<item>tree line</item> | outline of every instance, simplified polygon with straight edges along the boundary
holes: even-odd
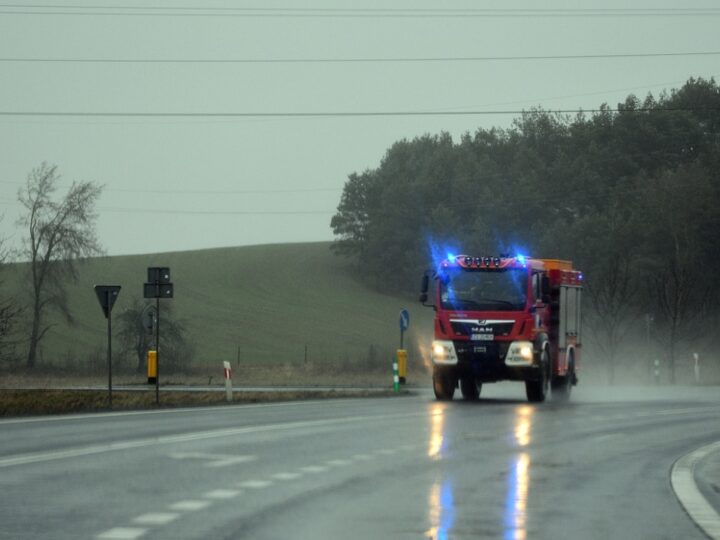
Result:
[[[682,87],[642,100],[631,94],[613,110],[605,103],[594,114],[561,115],[537,109],[523,113],[508,129],[479,129],[455,142],[447,132],[398,141],[390,147],[377,168],[349,175],[331,225],[335,236],[334,251],[352,259],[359,274],[380,290],[415,293],[421,273],[432,265],[437,252],[450,251],[489,255],[520,252],[538,257],[572,259],[586,275],[585,322],[606,363],[610,380],[614,380],[617,361],[628,333],[644,318],[652,323],[653,341],[660,343],[671,382],[675,380],[676,363],[684,347],[710,334],[719,312],[717,305],[720,276],[720,205],[720,91],[714,79],[689,79]]]

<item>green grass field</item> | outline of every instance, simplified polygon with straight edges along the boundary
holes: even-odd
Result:
[[[418,349],[419,342],[430,340],[432,311],[419,305],[415,298],[401,298],[379,294],[360,283],[353,275],[347,262],[331,252],[329,243],[305,243],[212,249],[196,251],[96,258],[80,264],[80,282],[68,286],[71,312],[77,321],[72,326],[55,314],[50,318],[55,325],[42,343],[40,365],[72,368],[77,371],[105,365],[106,324],[93,289],[94,284],[120,284],[122,290],[113,311],[114,318],[127,308],[133,298],[141,298],[147,266],[170,266],[176,297],[161,301],[161,308],[171,303],[175,317],[184,320],[188,339],[196,346],[193,368],[202,372],[221,372],[222,361],[231,361],[233,366],[264,365],[326,366],[349,370],[388,364],[399,343],[399,310],[404,307],[410,311],[411,326],[405,337],[411,365],[419,367],[422,363]],[[120,341],[114,340],[115,365],[130,369],[135,363],[130,353],[122,354]],[[6,286],[22,283],[20,275],[28,265],[16,265],[6,273]]]

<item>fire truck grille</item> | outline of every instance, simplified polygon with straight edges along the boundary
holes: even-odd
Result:
[[[513,321],[488,323],[484,324],[478,324],[478,321],[452,321],[451,324],[453,332],[457,336],[488,335],[505,337],[510,335],[514,323]]]
[[[510,341],[500,342],[496,341],[482,342],[455,341],[455,346],[458,357],[460,363],[472,364],[489,367],[497,365],[503,364],[510,344]]]

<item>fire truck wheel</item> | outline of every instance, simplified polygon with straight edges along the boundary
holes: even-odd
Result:
[[[572,389],[572,384],[574,371],[571,365],[565,377],[558,377],[553,380],[551,385],[552,387],[552,397],[554,401],[567,401],[570,397]]]
[[[474,401],[479,399],[480,391],[480,387],[473,378],[469,377],[470,378],[462,378],[460,381],[460,387],[463,398],[468,401]]]
[[[541,402],[545,401],[548,392],[549,380],[548,374],[549,358],[547,350],[542,351],[540,361],[540,377],[536,380],[526,381],[526,393],[528,401],[533,402]]]
[[[450,374],[442,372],[441,370],[435,369],[433,375],[433,388],[436,399],[440,401],[449,401],[453,399],[456,385],[455,379]]]

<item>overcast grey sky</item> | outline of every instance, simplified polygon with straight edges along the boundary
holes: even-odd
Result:
[[[0,5],[0,112],[157,113],[274,113],[520,110],[539,105],[547,109],[594,108],[604,101],[613,106],[631,92],[641,97],[681,86],[689,77],[714,77],[720,65],[720,54],[567,59],[448,60],[471,57],[618,55],[720,52],[720,5],[714,1],[560,2],[470,2],[362,1],[249,2],[181,0],[146,3],[160,9],[126,9],[121,2],[44,1]],[[58,165],[66,185],[73,179],[92,180],[106,186],[98,205],[100,240],[111,255],[268,243],[331,240],[330,222],[348,174],[377,166],[389,146],[399,139],[446,131],[456,140],[464,133],[494,126],[507,127],[517,114],[500,115],[328,117],[252,117],[0,116],[0,190],[1,234],[19,241],[17,190],[31,169],[44,161]],[[206,62],[225,60],[415,59],[445,58],[441,61],[289,62]],[[121,62],[117,60],[183,60],[187,62]],[[110,62],[79,62],[75,60],[114,60]]]

